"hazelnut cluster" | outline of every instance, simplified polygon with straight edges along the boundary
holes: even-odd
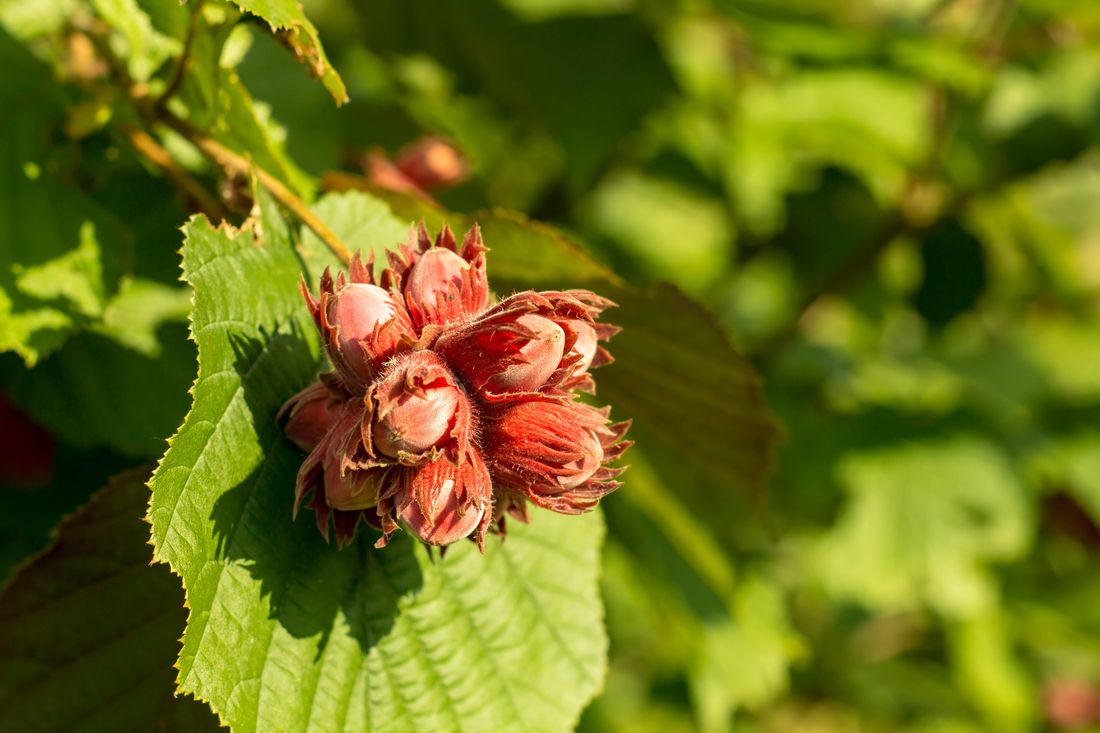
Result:
[[[619,330],[596,320],[613,303],[586,290],[517,293],[491,306],[484,246],[476,224],[459,245],[446,226],[433,241],[422,224],[398,250],[388,252],[388,265],[375,280],[373,259],[353,258],[347,275],[324,272],[316,298],[302,282],[301,288],[334,368],[287,402],[282,411],[287,438],[308,453],[297,476],[295,514],[305,501],[315,511],[318,527],[327,540],[331,521],[339,545],[350,542],[361,519],[381,530],[380,547],[401,526],[427,544],[444,546],[470,536],[482,547],[489,528],[503,532],[506,514],[527,522],[526,503],[569,514],[583,513],[620,484],[615,479],[623,469],[608,466],[631,445],[622,439],[629,423],[610,423],[609,408],[598,409],[577,400],[577,393],[595,391],[591,370],[612,360],[602,344]]]

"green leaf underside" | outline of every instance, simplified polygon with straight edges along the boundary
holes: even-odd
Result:
[[[146,542],[148,528],[141,518],[148,497],[146,468],[121,474],[81,509],[60,523],[56,543],[20,571],[0,596],[0,730],[28,733],[119,733],[157,730],[185,733],[217,729],[217,722],[206,706],[190,699],[174,697],[173,664],[186,614],[179,583],[166,568],[149,565],[150,549]]]
[[[285,31],[285,41],[299,60],[306,65],[312,75],[320,79],[322,83],[339,105],[349,101],[344,82],[329,61],[321,44],[317,29],[305,15],[301,4],[296,0],[231,0],[241,9],[265,19],[275,31]]]
[[[564,517],[538,511],[531,526],[513,526],[504,544],[493,537],[483,557],[472,543],[459,543],[433,562],[424,549],[400,535],[385,550],[373,550],[374,535],[367,530],[352,547],[341,551],[323,542],[308,510],[292,522],[294,476],[303,456],[284,439],[274,417],[281,403],[315,375],[320,355],[313,326],[294,286],[301,268],[283,223],[265,195],[260,195],[263,214],[252,231],[215,230],[200,218],[185,226],[184,275],[196,294],[191,326],[199,349],[199,377],[193,389],[194,406],[155,474],[150,512],[156,559],[169,563],[183,579],[191,612],[179,661],[179,688],[208,701],[221,718],[237,731],[568,731],[602,683],[607,647],[596,580],[603,527],[601,516]],[[393,232],[393,221],[380,220],[381,231]]]

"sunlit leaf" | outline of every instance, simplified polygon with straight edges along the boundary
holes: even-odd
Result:
[[[214,229],[202,218],[185,228],[184,273],[195,294],[192,328],[200,353],[193,409],[155,473],[150,511],[156,555],[183,577],[191,610],[179,663],[181,689],[207,700],[224,720],[240,731],[283,729],[420,731],[447,728],[502,731],[567,731],[602,682],[606,646],[596,582],[602,523],[598,514],[577,518],[541,512],[502,543],[493,538],[483,557],[471,542],[452,547],[444,559],[432,562],[425,551],[404,536],[378,551],[369,535],[343,551],[325,543],[307,515],[291,521],[294,479],[302,455],[286,441],[274,419],[280,404],[312,378],[320,359],[312,322],[295,288],[301,265],[272,204],[262,197],[263,215],[247,230]],[[393,230],[383,217],[378,235],[389,237]]]

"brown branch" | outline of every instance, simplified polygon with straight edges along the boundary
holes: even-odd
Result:
[[[192,199],[201,211],[215,222],[227,218],[228,214],[221,202],[183,168],[172,157],[154,138],[143,130],[128,124],[123,124],[119,128],[126,140],[136,152],[163,171],[168,178],[188,196]]]
[[[272,174],[192,126],[165,109],[159,109],[156,114],[157,119],[167,125],[187,139],[212,161],[235,174],[248,175],[253,171],[261,183],[275,198],[320,238],[342,263],[347,264],[351,262],[351,253],[335,233],[324,224],[295,193]]]

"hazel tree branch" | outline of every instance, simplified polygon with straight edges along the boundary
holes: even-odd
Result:
[[[229,172],[245,176],[254,173],[280,204],[317,235],[342,263],[349,264],[351,260],[350,250],[331,229],[315,216],[306,203],[274,175],[216,140],[173,113],[161,101],[166,97],[150,100],[147,85],[137,83],[130,75],[124,64],[114,55],[107,40],[105,26],[97,25],[88,29],[88,35],[98,53],[106,60],[114,78],[125,91],[146,129],[140,136],[124,132],[137,151],[165,169],[175,183],[193,197],[200,186],[191,176],[182,177],[185,171],[155,139],[150,133],[158,122],[164,124],[184,137],[209,159]],[[225,218],[223,208],[220,204],[209,210],[221,212],[219,218]],[[180,76],[184,74],[186,65],[181,57]],[[211,201],[208,195],[201,198],[196,196],[196,201]]]
[[[156,110],[156,119],[182,135],[212,161],[233,173],[244,175],[254,172],[261,184],[270,191],[277,201],[288,209],[305,225],[316,234],[341,262],[348,264],[351,260],[351,252],[335,233],[324,224],[294,192],[271,173],[217,141],[165,109]]]
[[[187,172],[156,139],[143,130],[134,126],[124,124],[119,127],[120,132],[134,150],[151,163],[162,170],[167,177],[188,196],[192,199],[199,209],[211,219],[220,220],[228,217],[228,213],[217,197],[213,195],[196,179]]]

